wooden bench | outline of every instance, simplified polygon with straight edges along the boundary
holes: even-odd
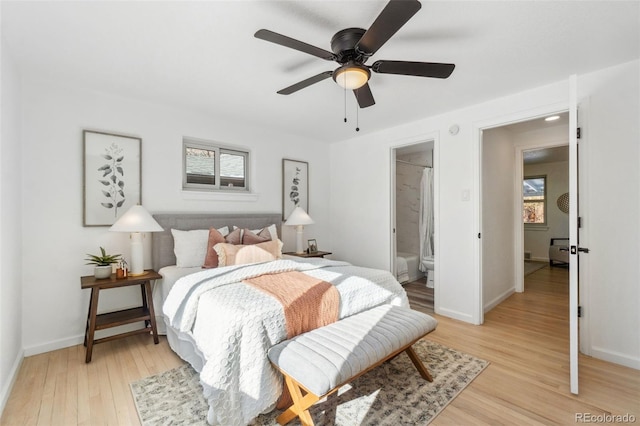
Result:
[[[278,424],[284,425],[298,416],[303,426],[313,425],[313,421],[308,410],[315,402],[336,391],[342,386],[404,351],[406,352],[422,377],[429,382],[433,379],[411,346],[418,340],[435,329],[438,321],[428,315],[406,308],[388,305],[383,305],[368,310],[323,327],[316,329],[275,345],[268,351],[270,362],[284,375],[284,379],[294,404],[277,417]]]

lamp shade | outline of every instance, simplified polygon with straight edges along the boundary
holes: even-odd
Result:
[[[139,205],[133,206],[124,214],[111,226],[110,231],[121,232],[156,232],[163,231],[163,229],[143,206]]]
[[[306,225],[314,224],[315,223],[311,217],[305,212],[305,210],[298,206],[292,212],[283,225],[291,226]]]

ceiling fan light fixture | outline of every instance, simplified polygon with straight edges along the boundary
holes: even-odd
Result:
[[[336,70],[333,76],[336,83],[343,88],[353,90],[357,89],[365,85],[368,81],[370,77],[370,72],[367,67],[353,63],[347,63]]]

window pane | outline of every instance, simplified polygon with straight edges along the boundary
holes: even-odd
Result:
[[[544,201],[535,201],[531,202],[525,201],[524,204],[523,215],[523,219],[524,223],[545,224],[544,210],[545,211],[544,205]]]
[[[188,147],[186,149],[186,163],[187,183],[209,184],[214,185],[215,183],[215,151]]]
[[[546,178],[544,175],[539,177],[535,177],[525,178],[523,181],[523,219],[524,223],[535,224],[546,224],[546,220],[545,216],[546,206],[545,192]]]
[[[228,187],[245,188],[245,156],[243,155],[233,154],[225,152],[221,152],[220,157],[220,179],[222,187]]]
[[[543,199],[545,194],[545,177],[540,177],[538,178],[530,178],[524,179],[523,184],[523,192],[524,198],[526,201],[530,197],[540,197],[540,199]]]

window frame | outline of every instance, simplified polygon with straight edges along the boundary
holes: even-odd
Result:
[[[522,185],[524,185],[524,181],[532,179],[544,179],[544,192],[542,200],[529,201],[525,200],[524,187],[522,194],[522,213],[524,213],[524,209],[526,204],[536,202],[542,202],[543,206],[544,213],[544,222],[540,223],[536,223],[524,222],[524,219],[522,219],[525,227],[529,228],[544,227],[548,226],[548,195],[547,197],[548,189],[548,180],[547,175],[532,175],[530,176],[524,176],[523,178]]]
[[[182,189],[187,191],[249,193],[250,191],[250,150],[239,147],[234,147],[213,142],[194,138],[183,137],[182,150]],[[193,183],[187,182],[187,149],[189,148],[206,150],[215,152],[214,161],[214,184],[198,183]],[[227,154],[240,156],[244,157],[244,181],[245,185],[241,187],[237,186],[230,187],[221,185],[221,169],[220,164],[221,158],[221,154]]]

